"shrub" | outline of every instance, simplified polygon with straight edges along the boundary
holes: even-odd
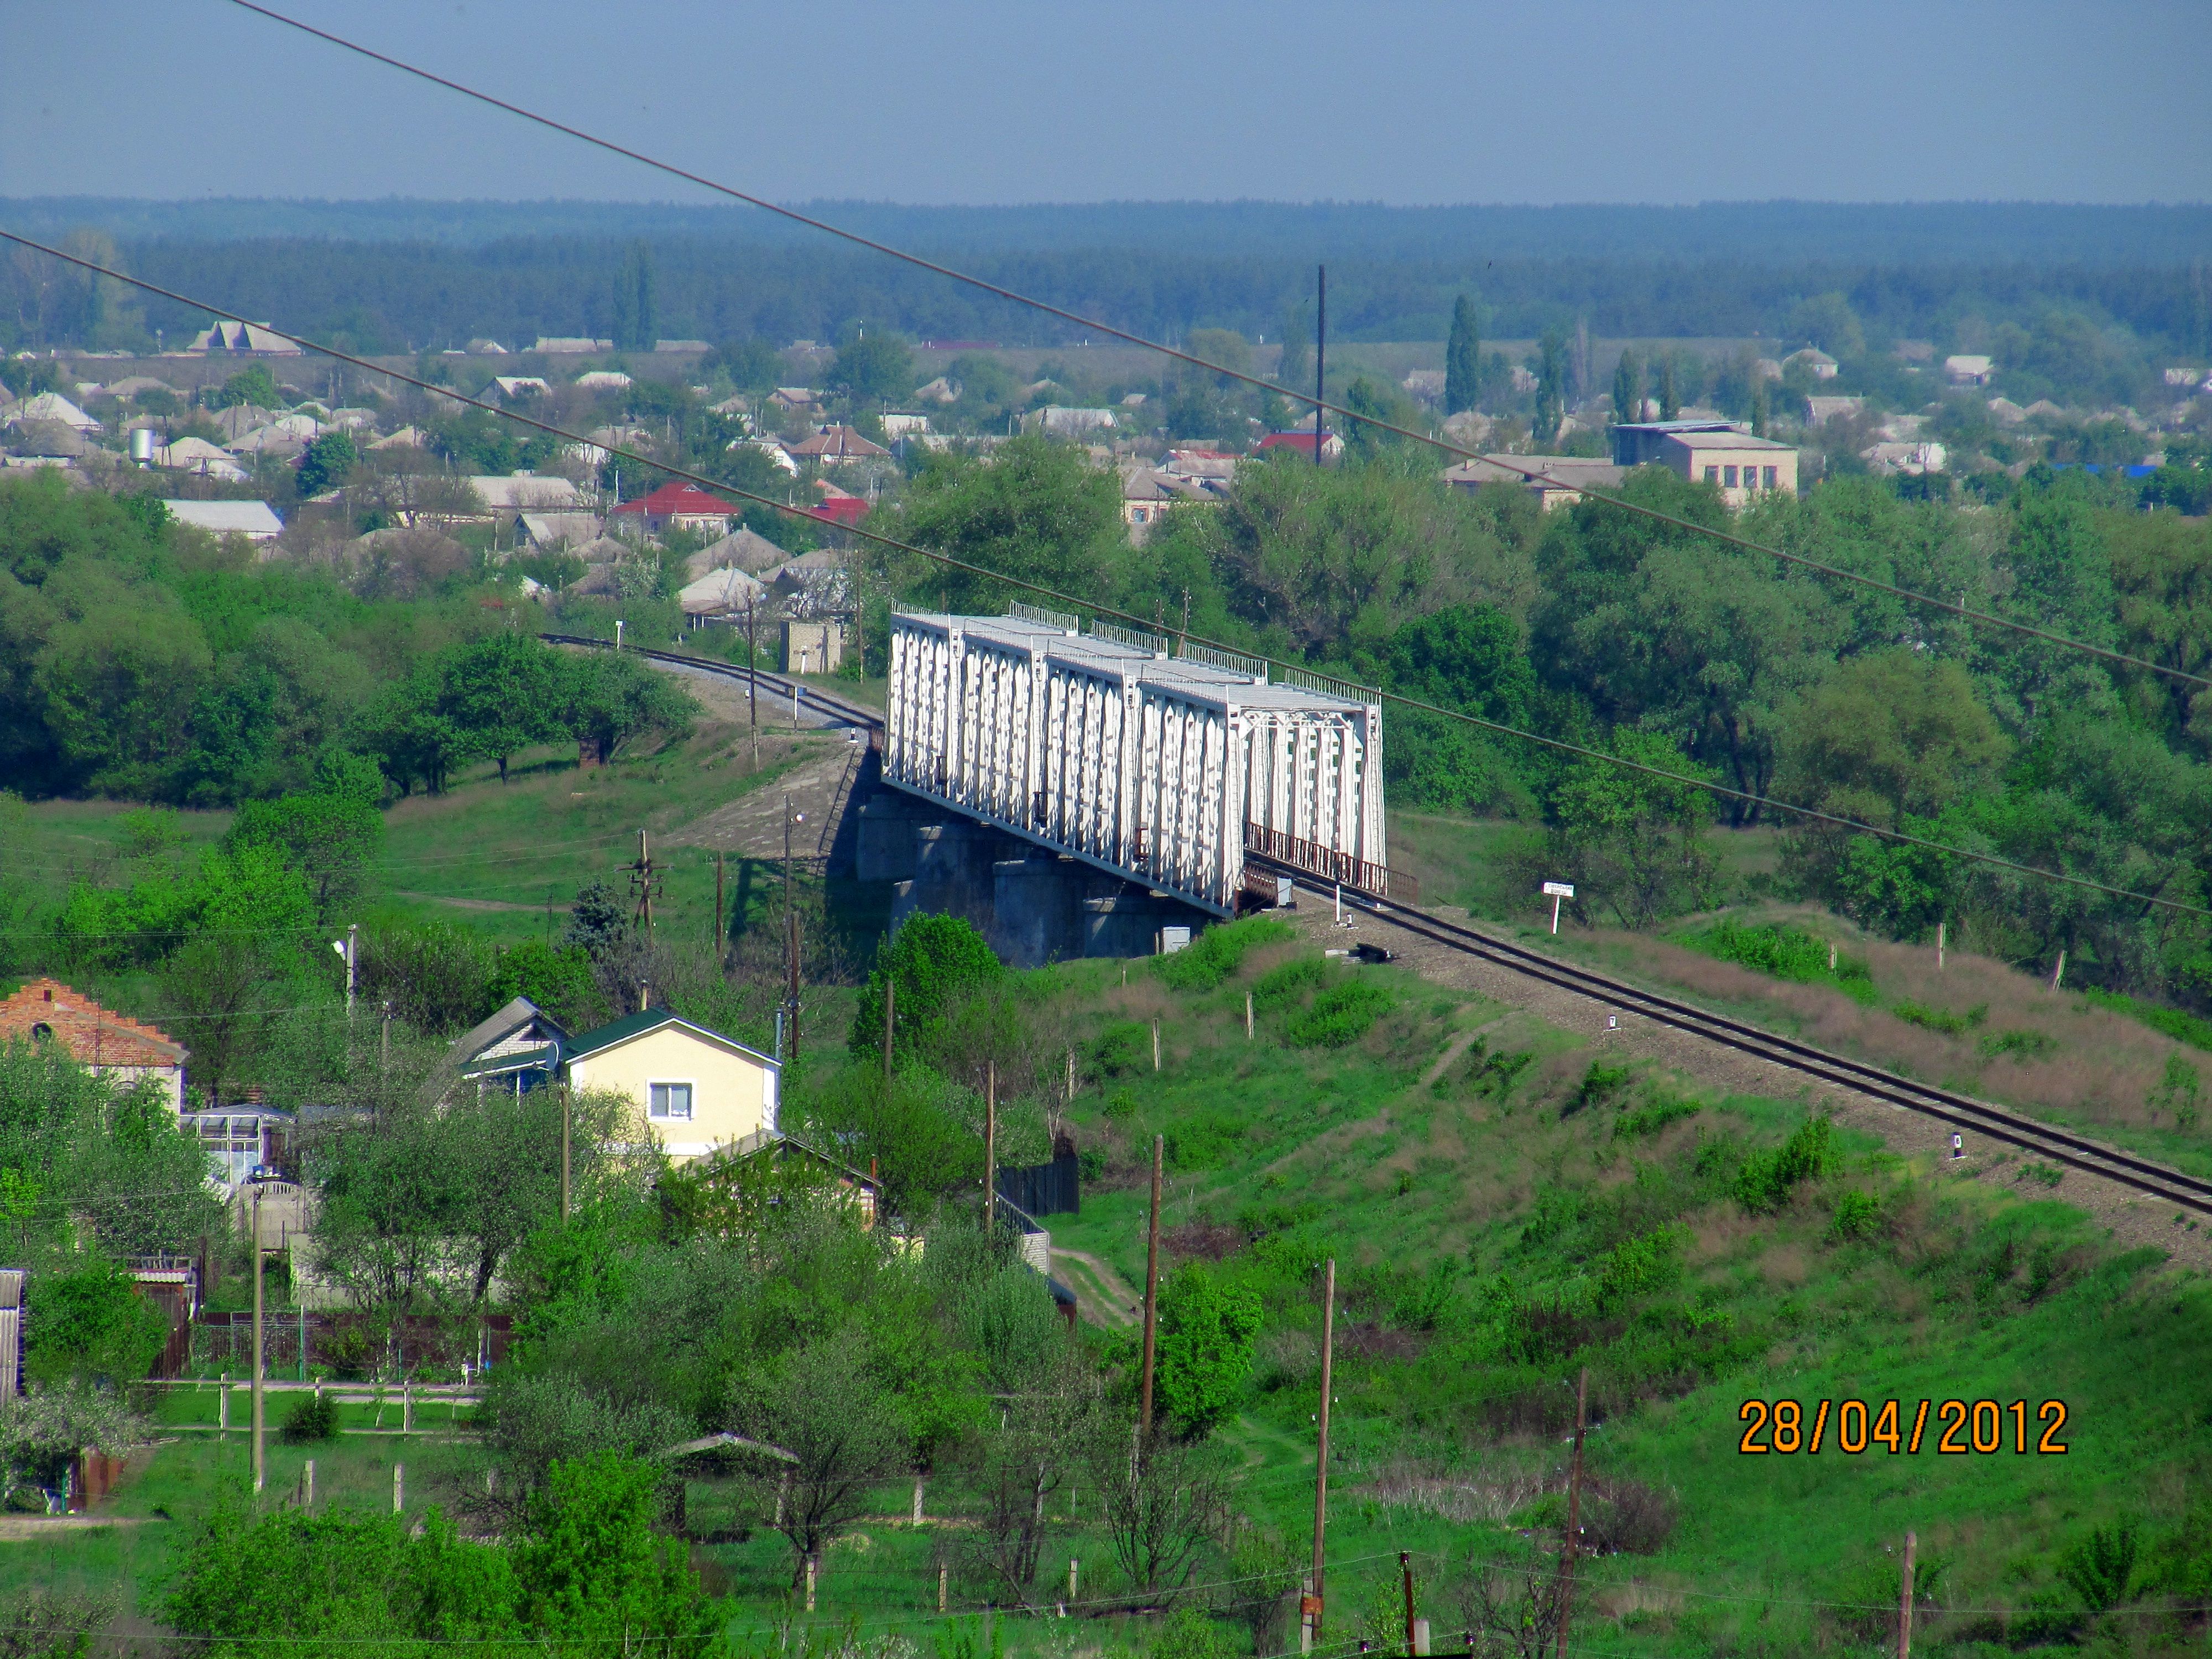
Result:
[[[1327,962],[1320,957],[1305,957],[1283,963],[1263,976],[1255,987],[1255,1005],[1265,1007],[1291,1000],[1309,989],[1320,986],[1327,977]]]
[[[1778,1149],[1749,1157],[1735,1175],[1735,1194],[1743,1208],[1755,1213],[1779,1209],[1800,1182],[1817,1179],[1832,1170],[1836,1160],[1831,1120],[1826,1115],[1808,1120]]]
[[[1983,1024],[1987,1016],[1987,1005],[1978,1005],[1962,1015],[1905,1000],[1896,1004],[1891,1011],[1894,1016],[1910,1024],[1946,1035],[1961,1036]]]
[[[1369,981],[1346,980],[1319,994],[1309,1009],[1291,1018],[1285,1031],[1294,1046],[1314,1048],[1343,1048],[1358,1040],[1395,1004],[1395,998],[1384,988]]]
[[[1780,924],[1748,927],[1725,917],[1701,933],[1689,934],[1680,942],[1705,953],[1771,976],[1798,982],[1832,984],[1863,1000],[1873,992],[1870,968],[1863,960],[1843,956],[1831,943],[1794,926]]]
[[[1236,972],[1251,949],[1293,937],[1291,928],[1277,918],[1257,916],[1207,928],[1187,949],[1158,958],[1158,975],[1170,988],[1188,992],[1206,991],[1218,987]]]
[[[301,1443],[330,1440],[337,1434],[337,1408],[335,1396],[317,1392],[300,1398],[287,1416],[281,1434],[287,1443]]]
[[[1158,1396],[1164,1410],[1190,1436],[1204,1435],[1233,1411],[1251,1375],[1255,1340],[1262,1322],[1262,1307],[1257,1293],[1222,1273],[1194,1261],[1186,1263],[1168,1278],[1160,1298],[1157,1362]]]
[[[2138,1543],[2134,1523],[2124,1521],[2110,1528],[2096,1528],[2069,1548],[2061,1559],[2060,1573],[2091,1614],[2100,1614],[2129,1600]]]
[[[1673,1495],[1626,1477],[1607,1477],[1587,1481],[1581,1517],[1584,1546],[1595,1553],[1656,1554],[1664,1546],[1678,1518],[1679,1506]]]
[[[1870,1195],[1856,1189],[1846,1190],[1837,1198],[1828,1232],[1832,1240],[1849,1241],[1872,1238],[1880,1230],[1882,1218],[1880,1204]]]
[[[2032,1060],[2046,1054],[2057,1046],[2056,1040],[2045,1033],[2029,1030],[2011,1030],[1984,1036],[1977,1045],[1978,1054],[1984,1060],[2006,1056],[2015,1056]]]
[[[1673,1123],[1697,1115],[1703,1109],[1699,1102],[1655,1092],[1649,1096],[1644,1105],[1626,1111],[1616,1120],[1613,1133],[1615,1139],[1650,1137],[1656,1134]]]
[[[1601,1313],[1619,1314],[1635,1303],[1673,1287],[1680,1279],[1682,1269],[1680,1255],[1684,1236],[1673,1227],[1662,1227],[1647,1235],[1626,1241],[1607,1253],[1598,1263],[1597,1306]]]
[[[1101,1073],[1109,1077],[1121,1077],[1151,1069],[1151,1028],[1140,1023],[1123,1021],[1109,1024],[1094,1039],[1091,1048],[1092,1057]],[[1117,1115],[1115,1109],[1123,1097],[1118,1094],[1109,1104],[1109,1115]],[[1134,1111],[1134,1101],[1130,1102],[1129,1110]]]
[[[1570,1115],[1588,1107],[1603,1103],[1625,1090],[1632,1077],[1632,1069],[1626,1066],[1607,1066],[1601,1061],[1593,1060],[1576,1092],[1563,1110],[1562,1115]]]

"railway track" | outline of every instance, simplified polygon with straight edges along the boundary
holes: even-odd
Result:
[[[2131,1153],[1963,1094],[1907,1079],[1896,1073],[1558,960],[1540,952],[1389,900],[1344,890],[1344,902],[1431,941],[1596,1000],[1622,1013],[1636,1014],[1887,1103],[2003,1143],[2193,1212],[2212,1217],[2212,1183]],[[1334,888],[1279,861],[1252,859],[1294,878],[1301,887],[1322,897],[1333,896]]]
[[[2010,1146],[2204,1216],[2212,1216],[2212,1182],[1968,1096],[1904,1078],[1893,1073],[1589,970],[1395,901],[1346,889],[1345,902],[1437,944],[1601,1002],[1610,1008],[1648,1018],[1875,1100]],[[855,725],[879,733],[884,721],[880,711],[802,685],[805,700]],[[1248,851],[1247,864],[1274,870],[1316,896],[1333,896],[1336,889],[1290,864]],[[745,682],[747,669],[641,647],[638,655]],[[757,682],[788,701],[796,684],[790,677],[757,670]],[[611,641],[545,633],[548,642],[606,647]]]
[[[882,713],[787,675],[763,670],[753,670],[668,651],[625,645],[623,651],[659,663],[715,675],[743,684],[753,681],[763,692],[771,692],[788,704],[795,696],[803,703],[849,724],[879,732],[884,722]],[[538,635],[547,643],[611,649],[613,642],[602,638],[546,632]]]

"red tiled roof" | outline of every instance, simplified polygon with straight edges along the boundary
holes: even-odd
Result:
[[[665,483],[646,495],[621,504],[615,510],[616,514],[668,517],[684,515],[727,515],[740,512],[739,507],[689,483],[673,481]]]
[[[113,1012],[58,981],[38,978],[0,1003],[0,1042],[52,1035],[80,1063],[100,1066],[167,1067],[182,1065],[188,1050],[157,1028]]]
[[[807,515],[834,523],[847,525],[856,525],[867,513],[868,504],[865,498],[848,495],[841,495],[826,499],[819,505],[804,509]]]

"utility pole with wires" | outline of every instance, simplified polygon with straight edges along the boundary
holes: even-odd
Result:
[[[1582,1479],[1583,1443],[1585,1433],[1588,1366],[1582,1367],[1577,1380],[1576,1425],[1571,1460],[1565,1529],[1562,1546],[1561,1593],[1556,1652],[1559,1659],[1565,1659],[1571,1615],[1574,1572],[1579,1532],[1579,1491]]]
[[[1144,1306],[1140,1407],[1140,1439],[1148,1449],[1153,1431],[1159,1232],[1164,1137],[1156,1134],[1153,1157],[1148,1230],[1146,1279]]]
[[[749,596],[746,607],[746,635],[748,645],[748,707],[754,763],[757,769],[759,761],[757,717],[757,655],[755,601]]]
[[[560,1212],[561,1222],[565,1226],[569,1219],[571,1206],[571,1150],[573,1109],[573,1098],[568,1085],[560,1084],[562,1114]]]
[[[784,796],[785,820],[784,882],[787,969],[787,1019],[789,1058],[795,1060],[799,1052],[799,926],[793,906],[792,832],[793,824],[805,823],[805,813],[793,813],[789,796]]]
[[[1317,266],[1317,299],[1316,383],[1316,406],[1313,416],[1315,433],[1314,459],[1316,468],[1322,464],[1323,426],[1323,406],[1325,400],[1326,304],[1326,269],[1325,264]]]
[[[884,1081],[888,1092],[895,1073],[894,1059],[896,979],[887,974],[884,989]]]
[[[1902,1564],[1897,1643],[1897,1659],[1910,1659],[1917,1538],[1915,1533],[1910,1530],[1906,1533]]]
[[[996,1168],[995,1139],[996,1133],[996,1067],[994,1060],[987,1063],[984,1191],[984,1229],[988,1239],[994,1236],[996,1217],[995,1188]]]
[[[252,1487],[257,1496],[265,1486],[264,1314],[262,1192],[257,1185],[252,1202],[251,1224],[253,1264],[251,1417]]]
[[[719,957],[724,951],[725,869],[725,854],[723,849],[717,848],[715,854],[715,894],[714,920],[710,931],[710,941]]]
[[[630,867],[630,885],[636,900],[635,920],[649,942],[653,931],[653,903],[657,892],[665,887],[665,873],[656,869],[650,857],[647,831],[641,828],[639,832],[639,851],[637,860]]]
[[[1335,1270],[1333,1256],[1325,1262],[1323,1330],[1322,1334],[1313,1538],[1309,1593],[1302,1600],[1302,1651],[1310,1651],[1322,1632],[1324,1602],[1324,1554],[1328,1470],[1333,1378],[1333,1333]]]

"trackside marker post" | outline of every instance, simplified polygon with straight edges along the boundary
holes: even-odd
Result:
[[[1574,896],[1575,890],[1573,884],[1547,880],[1541,886],[1541,892],[1553,900],[1551,928],[1552,933],[1556,937],[1559,929],[1561,903],[1564,899]]]

